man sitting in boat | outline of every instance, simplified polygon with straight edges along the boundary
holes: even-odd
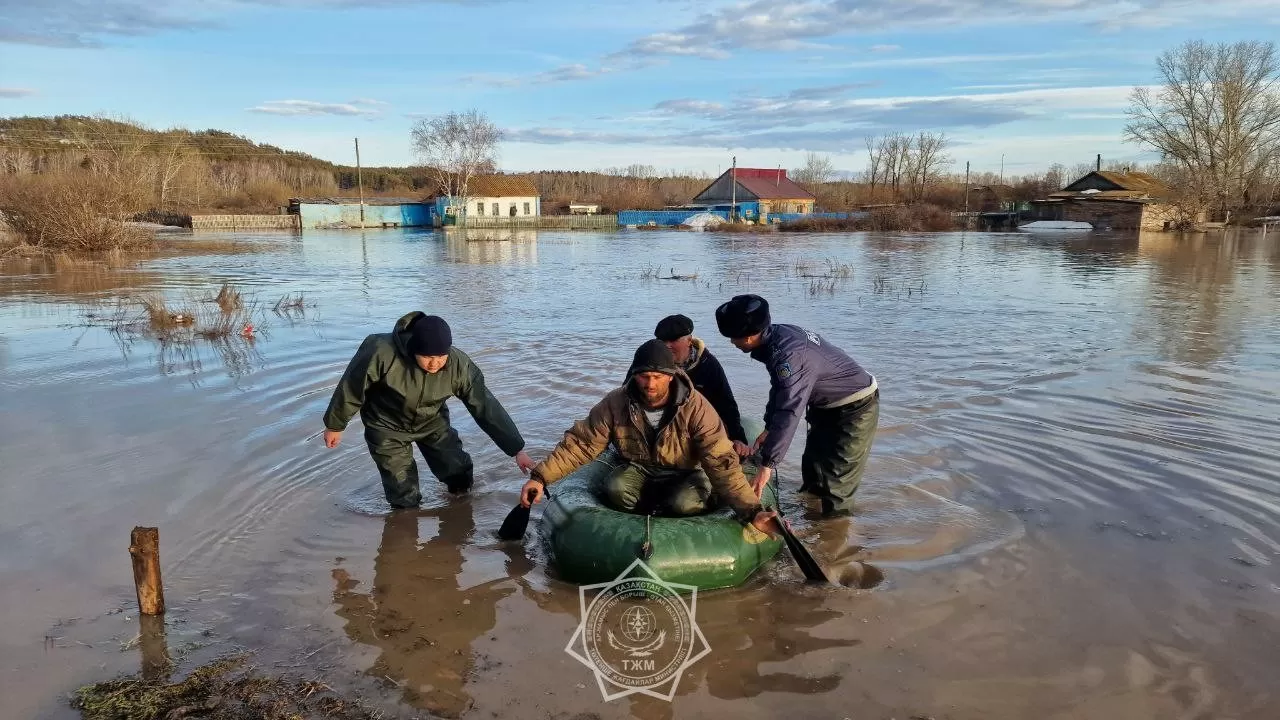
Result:
[[[740,412],[726,375],[719,361],[707,348],[702,340],[693,336],[694,326],[693,320],[682,314],[666,316],[657,325],[654,333],[656,338],[664,342],[673,353],[676,363],[689,377],[695,389],[706,397],[718,414],[737,453],[742,457],[748,456],[750,452],[746,433],[741,424]]]
[[[625,512],[658,512],[675,516],[695,515],[707,511],[711,494],[731,507],[743,523],[749,521],[763,531],[770,533],[775,512],[762,510],[758,496],[747,481],[720,419],[705,397],[695,390],[687,374],[676,365],[674,356],[662,341],[655,339],[642,344],[635,353],[625,385],[612,391],[591,409],[588,417],[575,423],[544,461],[535,466],[522,491],[522,503],[538,503],[545,488],[596,459],[611,442],[617,449],[622,462],[603,480],[601,491],[606,503]]]

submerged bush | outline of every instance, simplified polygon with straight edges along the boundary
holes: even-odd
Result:
[[[94,253],[150,247],[155,240],[152,233],[125,224],[124,220],[130,213],[131,198],[128,190],[97,176],[80,174],[76,175],[42,175],[9,177],[0,181],[0,213],[20,244],[46,252]]]

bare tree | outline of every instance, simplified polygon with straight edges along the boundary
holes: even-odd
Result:
[[[949,142],[944,133],[919,132],[914,139],[908,138],[908,153],[911,158],[907,169],[910,185],[910,198],[912,202],[918,202],[923,199],[927,187],[938,179],[943,170],[951,164],[952,159],[944,153]]]
[[[874,198],[877,181],[883,182],[882,172],[885,160],[884,145],[876,138],[868,135],[865,140],[868,156],[868,164],[865,174],[865,181],[868,186],[870,197]]]
[[[836,170],[829,156],[811,152],[807,152],[805,158],[805,165],[801,168],[793,170],[792,174],[795,181],[809,191],[816,194],[821,186],[829,182]]]
[[[1067,180],[1067,170],[1065,166],[1059,163],[1055,163],[1049,167],[1043,177],[1043,186],[1046,191],[1051,192],[1055,192],[1062,189],[1066,184],[1075,179]]]
[[[1131,92],[1125,138],[1155,148],[1165,161],[1181,168],[1183,203],[1192,211],[1210,209],[1227,213],[1251,204],[1250,190],[1264,182],[1280,160],[1280,61],[1274,43],[1254,41],[1212,45],[1197,40],[1161,54],[1157,64],[1163,86],[1154,91],[1139,86]]]
[[[474,109],[464,112],[452,112],[429,118],[420,119],[412,128],[411,135],[415,152],[428,168],[438,187],[438,191],[447,198],[447,205],[454,209],[455,223],[460,226],[465,225],[469,196],[468,185],[476,175],[495,171],[498,146],[503,132],[483,114]]]

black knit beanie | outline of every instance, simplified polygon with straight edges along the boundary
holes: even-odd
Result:
[[[656,339],[666,342],[671,342],[692,334],[694,327],[693,321],[682,313],[665,317],[656,326],[654,333]]]
[[[721,334],[732,339],[749,337],[762,332],[771,324],[768,302],[761,296],[753,294],[737,295],[718,307],[715,314],[718,328]]]
[[[418,356],[441,356],[447,354],[452,344],[451,330],[447,322],[438,316],[431,315],[419,318],[410,328],[411,336],[407,346],[411,353]]]
[[[659,338],[644,342],[635,352],[631,366],[628,372],[628,378],[643,372],[658,372],[674,376],[678,371],[674,356],[670,349]]]

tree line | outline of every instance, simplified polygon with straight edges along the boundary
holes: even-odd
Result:
[[[290,197],[355,195],[357,170],[220,131],[153,130],[122,117],[0,118],[0,191],[35,175],[85,178],[111,186],[123,204],[140,210],[276,212]],[[1201,214],[1223,217],[1280,212],[1280,59],[1273,42],[1207,43],[1195,40],[1161,54],[1156,62],[1159,85],[1132,90],[1123,139],[1155,153],[1157,161],[1141,169],[1108,164],[1106,169],[1138,169],[1154,175],[1175,191],[1172,200],[1190,216]],[[864,170],[839,177],[830,157],[810,152],[791,176],[818,198],[818,206],[835,211],[882,204],[931,204],[953,209],[965,207],[966,186],[943,132],[893,133],[865,138]],[[366,195],[422,197],[438,193],[465,197],[472,177],[497,170],[502,131],[480,112],[473,110],[421,119],[410,137],[419,163],[415,166],[363,168],[360,175]],[[605,210],[656,209],[688,202],[712,180],[711,176],[661,171],[650,165],[636,165],[595,171],[550,170],[525,173],[537,186],[550,213],[572,202],[596,203]],[[1003,199],[1020,202],[1045,196],[1095,168],[1092,161],[1069,166],[1054,165],[1041,172],[1013,177],[977,172],[967,178],[968,186],[998,186]]]

